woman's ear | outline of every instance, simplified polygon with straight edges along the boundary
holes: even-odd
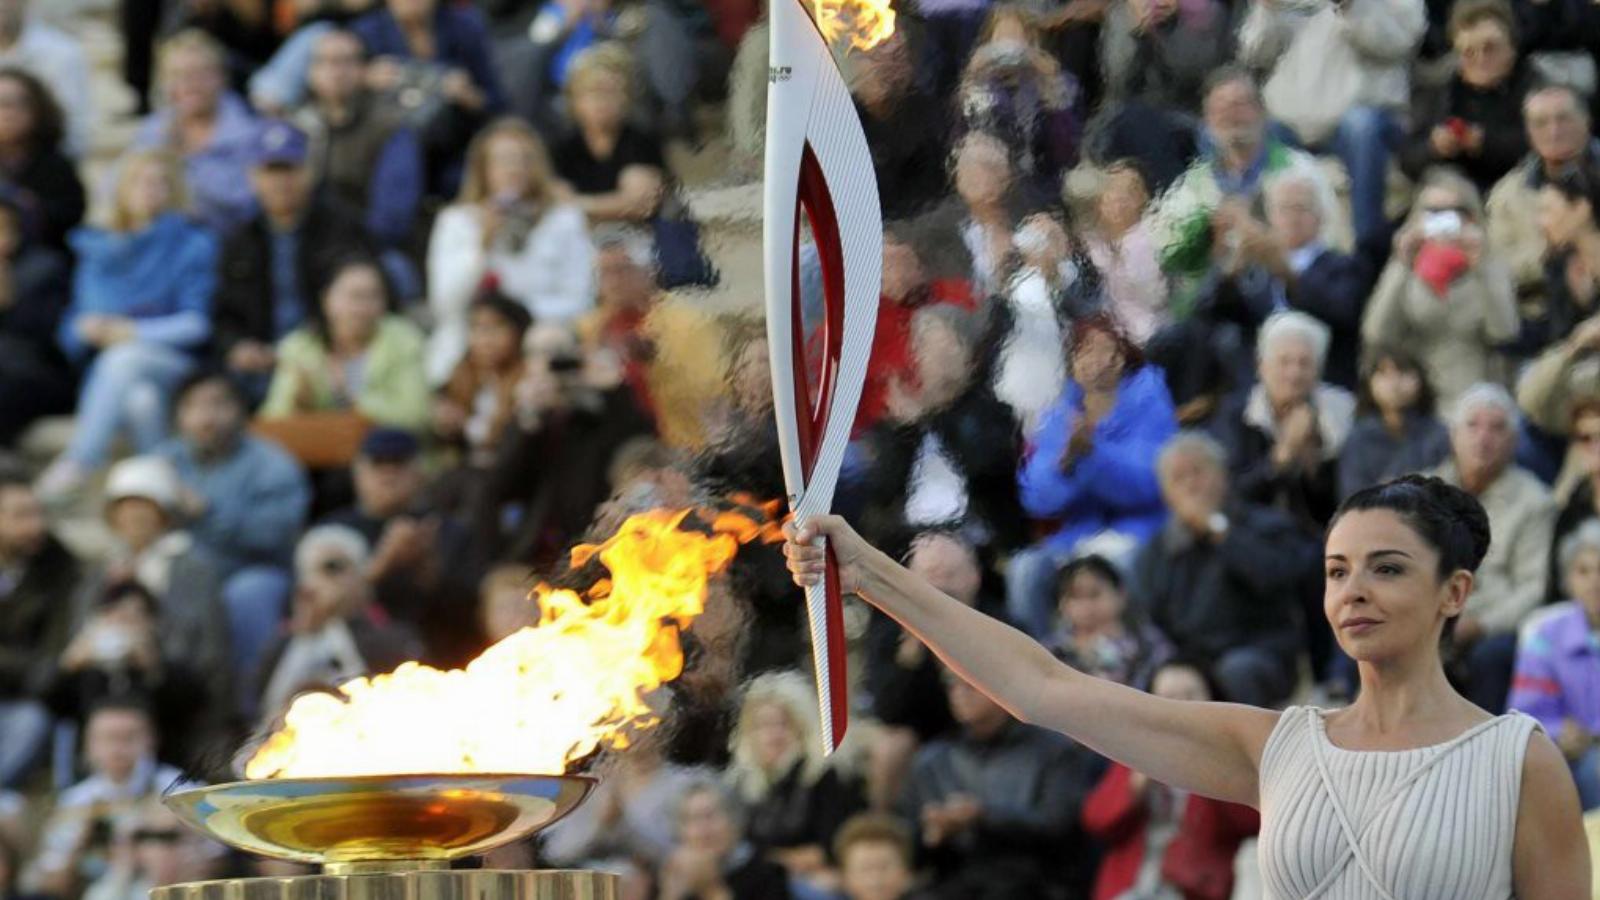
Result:
[[[1468,599],[1471,595],[1475,582],[1474,576],[1466,570],[1458,570],[1447,578],[1445,585],[1446,595],[1442,611],[1447,617],[1456,617],[1463,613]]]

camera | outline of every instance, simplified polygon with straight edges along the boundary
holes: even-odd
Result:
[[[1421,232],[1425,239],[1442,239],[1459,237],[1462,230],[1462,218],[1458,212],[1451,210],[1445,210],[1426,213],[1422,219]]]

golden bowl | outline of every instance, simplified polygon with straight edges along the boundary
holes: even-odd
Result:
[[[443,863],[459,857],[479,854],[530,835],[562,818],[587,797],[596,782],[590,777],[570,775],[474,774],[466,775],[397,775],[243,781],[176,792],[163,800],[187,824],[220,841],[241,850],[276,858],[348,868],[362,864],[401,861]]]

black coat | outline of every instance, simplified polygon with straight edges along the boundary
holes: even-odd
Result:
[[[1407,418],[1401,437],[1397,439],[1388,430],[1380,416],[1368,414],[1358,417],[1340,453],[1337,466],[1339,498],[1341,502],[1357,491],[1403,475],[1427,471],[1442,463],[1450,452],[1448,429],[1433,415],[1413,415]]]
[[[1212,422],[1210,431],[1226,451],[1232,473],[1232,484],[1234,495],[1250,503],[1275,507],[1291,515],[1300,526],[1318,532],[1327,524],[1340,503],[1337,457],[1324,460],[1310,472],[1279,470],[1271,457],[1275,441],[1272,436],[1246,421],[1244,415],[1252,390],[1242,390],[1225,400]]]
[[[1309,314],[1328,326],[1331,334],[1323,376],[1327,382],[1354,391],[1357,385],[1361,319],[1378,270],[1377,266],[1364,254],[1349,255],[1325,249],[1286,289],[1286,298],[1289,306]]]
[[[1413,130],[1401,149],[1399,159],[1406,176],[1416,179],[1432,164],[1448,164],[1459,167],[1485,197],[1497,181],[1520,162],[1529,150],[1522,112],[1522,100],[1538,75],[1524,59],[1519,59],[1511,74],[1498,86],[1484,91],[1465,84],[1458,75],[1432,96],[1420,95],[1413,116]],[[1482,129],[1485,134],[1480,152],[1474,156],[1463,154],[1451,159],[1437,158],[1430,143],[1432,129],[1451,118],[1459,118]]]
[[[62,252],[40,244],[29,244],[12,259],[12,303],[0,311],[0,446],[9,446],[30,423],[42,416],[70,412],[75,402],[75,378],[56,341],[56,330],[61,316],[70,299],[71,281],[69,260]]]
[[[33,154],[14,169],[0,168],[0,185],[16,193],[23,208],[27,235],[53,248],[66,250],[66,234],[82,222],[86,209],[86,196],[84,187],[72,160],[55,150],[43,150]]]
[[[218,285],[213,304],[213,328],[212,345],[218,357],[224,359],[235,344],[247,339],[271,345],[276,343],[272,234],[264,216],[258,215],[229,235],[220,253]],[[318,292],[334,266],[349,255],[377,253],[358,213],[320,199],[309,208],[298,234],[297,291],[308,313],[318,301]]]
[[[69,639],[74,617],[71,599],[81,575],[80,563],[61,542],[50,535],[40,551],[26,562],[13,587],[0,590],[0,700],[19,697],[40,686],[39,681],[49,672]]]
[[[844,822],[863,807],[863,797],[833,769],[825,770],[814,783],[808,785],[801,779],[803,763],[798,761],[787,775],[773,784],[764,798],[748,810],[747,837],[761,851],[788,849],[819,845],[831,856],[834,836]]]

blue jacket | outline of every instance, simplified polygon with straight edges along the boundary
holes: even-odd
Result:
[[[176,213],[166,213],[140,232],[124,234],[97,228],[79,228],[68,239],[77,258],[72,299],[59,327],[58,340],[70,359],[81,363],[95,350],[80,339],[75,328],[80,317],[93,314],[127,317],[135,320],[138,340],[183,349],[197,349],[208,339],[211,330],[210,303],[216,283],[218,244],[207,229]]]
[[[1079,541],[1105,530],[1121,531],[1142,541],[1157,532],[1167,518],[1156,473],[1156,458],[1162,446],[1178,430],[1174,408],[1161,369],[1150,364],[1123,376],[1116,405],[1094,428],[1092,449],[1068,473],[1061,470],[1060,461],[1078,416],[1082,413],[1083,391],[1069,379],[1060,398],[1044,415],[1032,436],[1018,477],[1020,500],[1026,512],[1036,519],[1061,519],[1061,528],[1045,541],[1050,548],[1066,553]]]
[[[461,68],[467,72],[476,86],[487,96],[488,104],[487,113],[492,115],[504,109],[506,100],[498,75],[491,62],[490,38],[482,16],[474,9],[441,3],[436,10],[433,24],[436,47],[436,62],[444,66]],[[370,57],[412,58],[410,47],[397,21],[387,9],[379,8],[352,22],[351,29],[362,41]]]
[[[207,501],[202,517],[191,525],[189,530],[221,563],[227,575],[248,564],[287,565],[310,506],[309,483],[299,464],[278,446],[245,433],[232,453],[223,459],[201,462],[185,440],[175,437],[157,448],[156,453],[171,462],[184,483]]]

